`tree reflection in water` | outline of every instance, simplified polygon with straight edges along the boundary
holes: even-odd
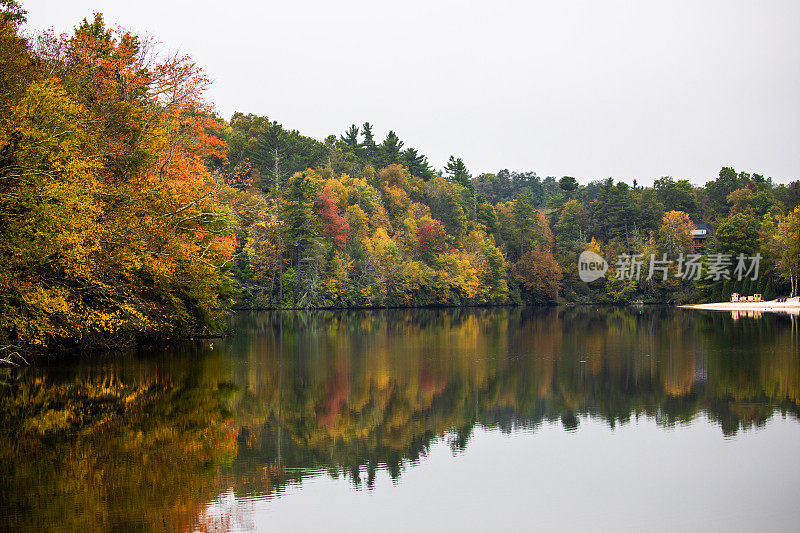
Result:
[[[377,471],[384,468],[393,478],[424,457],[433,443],[444,438],[455,454],[466,449],[475,426],[499,428],[506,433],[558,422],[568,431],[576,431],[585,417],[603,420],[612,428],[643,415],[666,427],[689,422],[700,414],[717,423],[725,436],[765,424],[777,412],[797,418],[800,395],[800,365],[797,329],[790,316],[743,317],[669,309],[575,308],[567,309],[476,309],[242,313],[234,317],[229,338],[133,353],[96,355],[83,360],[9,371],[2,378],[0,449],[0,525],[11,530],[39,530],[56,523],[67,529],[204,529],[213,519],[202,510],[210,500],[227,491],[239,496],[277,495],[288,484],[319,474],[349,478],[355,486],[372,488]]]

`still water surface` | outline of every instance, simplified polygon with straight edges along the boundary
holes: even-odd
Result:
[[[493,309],[286,313],[241,313],[234,317],[230,337],[0,372],[0,529],[18,531],[64,530],[167,531],[289,530],[294,531],[492,530],[613,531],[795,531],[800,520],[800,345],[797,317],[769,315],[754,317],[661,308],[639,310],[582,308],[557,310]]]

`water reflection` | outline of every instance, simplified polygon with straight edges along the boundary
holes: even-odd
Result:
[[[790,317],[790,321],[794,327],[800,314],[800,309],[775,309],[753,310],[731,310],[730,312],[733,320],[737,320],[740,318],[754,318],[759,319],[768,314],[776,314]]]
[[[345,477],[356,487],[371,489],[380,470],[397,479],[429,454],[432,444],[443,439],[455,455],[469,448],[475,428],[496,428],[509,434],[557,422],[569,433],[592,419],[613,428],[643,416],[666,428],[691,422],[699,415],[718,425],[722,437],[733,438],[743,430],[761,427],[778,413],[796,420],[800,403],[800,350],[794,317],[765,315],[761,318],[661,308],[641,310],[579,308],[558,310],[480,309],[364,312],[244,313],[234,317],[231,336],[225,339],[30,368],[2,375],[0,406],[0,526],[13,530],[40,530],[57,523],[68,529],[183,529],[219,526],[220,516],[207,513],[207,503],[229,493],[238,498],[279,496],[285,488],[314,476]]]

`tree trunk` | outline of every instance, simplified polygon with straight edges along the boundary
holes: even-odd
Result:
[[[279,304],[283,299],[282,258],[282,240],[281,225],[279,222],[278,227],[278,242],[279,254],[278,258],[279,276]],[[277,147],[274,148],[274,172],[275,186],[276,202],[280,203],[280,179],[279,156]]]
[[[473,181],[473,223],[477,223],[477,187],[475,183]]]
[[[279,302],[282,302],[283,296],[283,291],[282,268],[282,239],[280,225],[278,231],[278,242],[279,254],[278,258],[279,274]]]

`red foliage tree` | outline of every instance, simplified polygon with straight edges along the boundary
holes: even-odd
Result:
[[[317,210],[323,222],[323,233],[329,238],[338,246],[342,248],[346,245],[349,228],[349,224],[344,216],[342,215],[331,187],[327,186],[317,194],[316,201]]]
[[[418,229],[418,236],[417,251],[420,256],[425,257],[432,257],[444,253],[448,248],[446,231],[441,221],[434,220],[431,222],[423,222]]]

